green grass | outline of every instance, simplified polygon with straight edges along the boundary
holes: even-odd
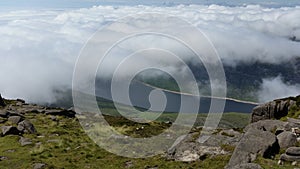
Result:
[[[154,157],[141,159],[132,159],[118,156],[108,152],[97,145],[86,135],[76,118],[68,118],[57,116],[58,121],[52,121],[49,116],[42,114],[27,114],[26,118],[30,120],[35,126],[38,132],[38,135],[29,134],[25,134],[24,137],[31,138],[34,144],[21,147],[19,141],[19,136],[10,136],[0,137],[0,156],[8,157],[8,160],[0,161],[0,168],[17,169],[32,168],[33,163],[46,163],[48,168],[68,168],[72,169],[77,168],[95,168],[112,169],[125,168],[126,163],[131,163],[133,169],[134,168],[141,169],[154,167],[163,168],[223,168],[227,163],[230,157],[229,155],[211,157],[203,161],[199,161],[187,163],[170,160],[168,160],[160,155]],[[128,124],[126,132],[129,135],[138,137],[142,137],[157,134],[167,126],[167,124],[158,122],[153,122],[145,126],[145,133],[133,132],[132,128],[137,127],[136,124]],[[122,128],[128,122],[125,118],[106,116],[106,119],[116,128]],[[146,130],[148,126],[150,130]]]

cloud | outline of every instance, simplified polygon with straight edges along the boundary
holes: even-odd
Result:
[[[271,101],[277,98],[282,98],[292,96],[296,96],[300,94],[300,86],[299,84],[293,85],[284,82],[280,76],[278,76],[274,78],[263,79],[263,81],[259,90],[257,93],[258,97],[259,97],[259,101],[263,103],[264,102]]]
[[[107,24],[127,15],[132,15],[143,12],[156,12],[179,17],[189,22],[203,31],[213,43],[225,64],[233,66],[241,62],[260,62],[278,64],[299,56],[300,52],[300,43],[291,41],[287,38],[294,36],[298,39],[300,38],[300,14],[300,7],[293,7],[271,8],[256,5],[238,6],[232,7],[216,5],[176,5],[167,7],[165,6],[139,6],[95,6],[91,8],[85,8],[69,10],[21,10],[0,12],[0,35],[1,39],[0,46],[0,91],[5,97],[12,98],[20,97],[32,102],[43,102],[49,103],[54,101],[56,97],[52,94],[54,90],[62,88],[70,88],[74,65],[82,47],[89,38],[97,30]],[[103,44],[116,33],[121,33],[127,29],[137,29],[140,25],[133,25],[126,26],[108,33],[107,37],[103,37]],[[149,45],[136,42],[127,46],[128,50],[135,48],[135,45]],[[189,34],[183,29],[178,29],[174,26],[175,31],[184,34]],[[162,39],[160,43],[164,45],[168,44],[176,48],[176,44],[170,44]],[[144,19],[144,25],[147,21],[151,26],[151,20]],[[155,62],[154,58],[144,59],[144,62],[151,60]],[[186,55],[186,60],[191,59],[190,55]],[[173,71],[179,71],[175,68],[169,68]],[[177,52],[183,52],[179,48]],[[119,54],[121,57],[124,53]],[[165,63],[165,59],[161,63]]]

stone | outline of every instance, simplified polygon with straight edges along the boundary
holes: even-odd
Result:
[[[266,131],[273,132],[274,132],[275,134],[276,130],[283,130],[287,124],[287,122],[285,122],[278,120],[263,120],[256,122],[252,123],[245,127],[244,131],[247,132],[250,128],[255,129]]]
[[[21,145],[22,146],[31,145],[32,143],[31,139],[23,137],[20,137],[19,142]]]
[[[290,147],[295,146],[297,142],[297,138],[296,135],[289,131],[285,131],[281,133],[277,136],[277,137],[280,148],[286,148]]]
[[[33,134],[37,132],[33,124],[28,120],[24,120],[19,123],[18,124],[17,128],[19,131],[26,132],[26,131]]]
[[[9,116],[9,112],[5,110],[0,110],[0,117],[7,118]]]
[[[19,131],[16,127],[12,126],[3,126],[1,127],[2,133],[3,136],[8,135],[19,135],[20,132]]]
[[[8,157],[4,156],[0,156],[0,161],[7,160],[8,160]]]
[[[263,169],[259,164],[251,163],[242,163],[244,164],[239,164],[233,167],[232,169]]]
[[[0,93],[0,107],[5,107],[6,105]]]
[[[289,155],[296,156],[300,156],[300,147],[290,147],[286,150],[286,154]]]
[[[291,162],[296,161],[300,161],[300,156],[293,156],[285,154],[283,154],[280,156],[280,160],[285,161],[290,161]]]
[[[8,121],[12,122],[14,124],[18,124],[22,119],[23,121],[22,117],[18,116],[10,116],[8,119]]]
[[[46,164],[42,163],[36,163],[33,165],[33,169],[42,169],[46,167]]]
[[[249,128],[238,144],[235,149],[228,164],[227,164],[226,168],[231,168],[237,165],[244,163],[249,163],[253,162],[256,158],[256,154],[260,154],[262,157],[266,158],[270,158],[279,152],[279,147],[276,136],[272,133],[268,131],[259,130],[254,128]]]
[[[280,119],[281,117],[285,117],[288,113],[290,107],[296,104],[296,102],[292,100],[287,98],[288,99],[275,100],[261,105],[257,106],[252,110],[251,121],[252,123],[255,122],[262,120],[271,119]]]

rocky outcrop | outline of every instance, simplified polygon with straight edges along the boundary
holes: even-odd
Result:
[[[277,136],[277,137],[280,148],[286,148],[290,147],[295,146],[297,142],[297,138],[295,134],[290,131],[285,131],[281,133]]]
[[[283,161],[295,162],[295,161],[299,162],[300,160],[300,147],[291,147],[287,149],[285,153],[280,156],[280,159],[279,164],[282,164]]]
[[[256,122],[261,120],[272,119],[280,119],[281,117],[285,117],[288,113],[289,109],[294,105],[296,105],[296,101],[292,100],[293,99],[285,98],[287,99],[276,100],[260,105],[254,108],[252,112],[251,122]]]
[[[249,128],[235,149],[228,164],[225,168],[232,168],[238,165],[244,164],[251,163],[256,160],[258,154],[265,158],[272,158],[275,154],[279,152],[279,147],[278,142],[276,136],[272,133],[268,131],[265,131],[253,128]]]

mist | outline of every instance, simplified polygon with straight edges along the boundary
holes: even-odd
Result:
[[[73,69],[81,49],[88,39],[100,28],[107,24],[127,15],[133,15],[142,11],[164,13],[184,19],[200,29],[211,41],[215,46],[224,64],[233,67],[240,63],[251,63],[258,62],[274,64],[279,64],[300,56],[300,43],[296,41],[300,39],[300,6],[292,7],[270,8],[257,5],[238,6],[232,7],[217,5],[176,5],[168,7],[138,5],[140,6],[96,6],[89,8],[58,10],[15,10],[0,12],[0,35],[1,39],[0,48],[0,93],[7,98],[21,98],[34,103],[53,103],[56,99],[54,91],[71,89]],[[266,101],[285,96],[299,94],[299,85],[285,84],[280,77],[270,79],[264,79],[258,93],[260,102]],[[171,60],[169,69],[175,72],[183,69]],[[151,61],[159,63],[156,58],[147,57],[139,61],[141,65]],[[149,45],[137,42],[125,47],[133,51],[136,45]],[[119,33],[126,30],[118,29],[107,34],[106,40],[115,33]],[[127,25],[129,29],[138,29],[139,25]],[[186,53],[185,61],[194,59]],[[183,29],[177,29],[183,34],[189,34]],[[124,53],[116,53],[116,57],[123,57]],[[157,46],[166,43],[162,40],[157,42]],[[177,48],[175,44],[170,44],[170,48]],[[152,20],[146,20],[150,26]],[[290,37],[295,37],[295,41],[291,41]],[[184,52],[179,49],[178,52]],[[166,64],[167,60],[162,63]]]

